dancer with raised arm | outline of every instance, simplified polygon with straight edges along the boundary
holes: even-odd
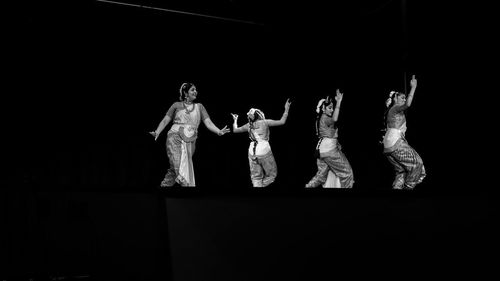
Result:
[[[221,136],[231,131],[226,126],[221,129],[214,125],[209,116],[204,106],[200,103],[193,102],[197,97],[198,93],[193,83],[183,83],[180,88],[180,101],[172,104],[155,131],[149,132],[157,141],[158,137],[172,119],[173,123],[167,135],[166,148],[170,166],[163,180],[160,185],[162,187],[170,187],[177,183],[182,186],[195,186],[195,178],[192,157],[195,151],[195,147],[200,121],[202,121],[208,129],[219,136]]]
[[[336,125],[338,118],[343,95],[337,88],[335,99],[335,108],[332,100],[329,96],[319,101],[316,110],[317,115],[316,124],[316,133],[319,139],[316,149],[317,151],[317,164],[318,170],[315,176],[306,184],[305,188],[315,188],[321,185],[324,187],[332,187],[325,184],[330,174],[330,181],[334,186],[337,181],[336,187],[345,188],[352,188],[354,183],[353,171],[349,162],[342,151],[338,138],[338,129]]]
[[[270,127],[277,126],[283,126],[286,122],[291,102],[287,99],[284,112],[280,120],[276,120],[266,119],[264,114],[261,110],[253,108],[247,113],[248,123],[238,128],[238,115],[232,113],[233,119],[233,132],[236,133],[248,132],[251,141],[248,150],[248,157],[250,169],[250,174],[253,187],[265,187],[274,182],[277,175],[277,165],[273,155],[269,141],[270,139]]]
[[[389,161],[393,165],[395,172],[395,179],[392,186],[393,189],[412,189],[424,179],[426,174],[422,159],[416,151],[410,146],[405,138],[405,133],[407,129],[405,112],[411,106],[417,85],[417,81],[414,74],[410,82],[411,89],[408,97],[403,93],[391,91],[389,97],[386,101],[387,110],[385,114],[386,131],[383,139],[384,153]]]

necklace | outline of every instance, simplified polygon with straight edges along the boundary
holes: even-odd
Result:
[[[187,107],[186,103],[184,101],[183,103],[184,109],[185,109],[187,114],[189,114],[195,109],[195,105],[194,103],[190,104],[192,105],[192,108],[189,110]]]

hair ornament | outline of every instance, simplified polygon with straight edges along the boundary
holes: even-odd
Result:
[[[184,82],[180,87],[179,92],[180,92],[180,96],[179,98],[182,102],[183,98],[183,88],[189,83]]]
[[[319,114],[321,110],[321,108],[324,103],[325,101],[326,103],[326,99],[321,99],[318,103],[317,105],[316,112],[317,113]]]

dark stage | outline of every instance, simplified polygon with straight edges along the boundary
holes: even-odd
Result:
[[[476,155],[486,155],[487,141],[477,145],[475,117],[469,103],[480,101],[475,80],[482,75],[475,66],[487,52],[481,40],[489,34],[489,18],[480,16],[486,7],[423,3],[419,1],[348,1],[289,3],[282,1],[129,1],[129,6],[110,1],[21,1],[9,10],[6,38],[6,93],[3,98],[4,142],[3,162],[8,166],[0,180],[1,255],[0,280],[204,280],[320,280],[321,274],[331,278],[341,275],[383,277],[429,276],[434,269],[443,276],[472,273],[475,278],[491,270],[489,255],[498,251],[498,194],[486,179],[485,166]],[[251,188],[247,155],[249,135],[231,133],[218,137],[201,124],[193,159],[197,188],[164,190],[158,187],[168,167],[165,130],[156,142],[148,132],[154,130],[172,103],[178,100],[180,84],[193,81],[199,93],[196,101],[203,104],[216,127],[232,126],[231,112],[240,114],[239,125],[243,125],[245,113],[252,107],[262,109],[269,119],[280,119],[287,98],[293,100],[285,126],[271,128],[270,144],[278,166],[276,182],[262,191]],[[394,172],[382,152],[384,102],[391,90],[408,92],[412,74],[419,80],[412,106],[407,113],[407,140],[422,157],[428,176],[414,191],[390,190]],[[353,169],[355,182],[352,190],[303,188],[315,173],[315,110],[318,100],[334,93],[338,87],[344,94],[338,125],[341,146]]]
[[[174,194],[123,192],[55,192],[25,191],[2,191],[2,254],[5,259],[2,265],[3,280],[72,280],[260,280],[272,278],[283,280],[322,280],[320,276],[384,277],[419,276],[448,276],[471,274],[477,277],[492,273],[495,252],[499,250],[497,220],[498,199],[480,195],[439,195],[395,193],[357,194],[352,191],[314,191],[297,194],[248,193],[242,194]]]

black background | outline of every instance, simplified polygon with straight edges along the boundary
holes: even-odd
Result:
[[[178,99],[178,87],[185,81],[194,81],[199,91],[198,101],[205,105],[214,123],[221,128],[232,124],[231,113],[239,113],[241,125],[249,108],[261,108],[268,118],[280,119],[287,97],[293,101],[286,126],[272,129],[271,144],[279,166],[277,184],[288,190],[301,188],[316,172],[313,152],[316,141],[314,133],[315,107],[318,100],[340,88],[345,94],[340,117],[340,141],[355,173],[356,190],[390,189],[393,175],[380,147],[384,102],[390,90],[409,91],[409,80],[414,73],[419,82],[412,108],[408,112],[408,141],[422,156],[429,176],[420,188],[435,192],[449,189],[456,190],[465,179],[449,176],[450,172],[462,170],[454,165],[464,159],[463,147],[470,145],[474,114],[467,108],[473,79],[478,76],[475,66],[483,48],[478,39],[487,34],[486,19],[478,24],[473,7],[427,4],[410,1],[339,2],[330,4],[315,2],[306,4],[217,1],[212,6],[194,1],[165,3],[161,1],[131,2],[146,5],[212,15],[245,21],[240,22],[95,1],[25,3],[17,7],[14,19],[10,21],[12,38],[9,42],[7,84],[11,86],[5,105],[6,121],[9,134],[7,155],[13,169],[3,180],[10,184],[35,184],[80,189],[95,187],[114,190],[154,188],[161,180],[168,166],[165,150],[165,133],[155,144],[147,132],[155,129],[170,105]],[[207,190],[209,186],[233,190],[249,187],[250,183],[246,153],[248,138],[245,134],[217,137],[202,125],[194,161],[198,186]],[[468,8],[469,17],[462,14]]]
[[[310,271],[322,272],[336,258],[319,260],[310,256],[336,251],[363,266],[379,261],[377,253],[396,248],[391,254],[408,259],[414,257],[411,251],[431,253],[443,242],[440,252],[448,260],[457,243],[467,248],[496,246],[493,229],[497,201],[492,187],[485,183],[487,165],[476,156],[489,155],[490,143],[478,140],[479,128],[490,120],[480,105],[490,102],[480,89],[485,86],[484,65],[491,65],[487,43],[492,36],[488,7],[416,1],[377,1],[294,2],[272,1],[136,1],[131,3],[217,16],[213,18],[93,1],[71,1],[19,2],[6,12],[4,94],[2,105],[5,175],[1,178],[5,235],[6,276],[67,275],[87,273],[96,278],[102,271],[107,280],[152,280],[154,275],[185,280],[239,280],[294,268],[285,275],[303,280]],[[178,100],[178,87],[187,80],[196,83],[199,99],[218,128],[232,125],[231,113],[239,113],[241,125],[249,108],[261,108],[269,119],[280,119],[286,98],[293,99],[286,126],[271,128],[271,145],[280,171],[272,189],[256,192],[251,191],[247,157],[248,135],[228,133],[220,138],[201,125],[194,160],[197,188],[187,193],[159,191],[157,187],[168,167],[164,132],[156,143],[147,132],[155,129],[172,103]],[[390,90],[408,91],[412,73],[419,80],[413,104],[408,113],[407,141],[422,155],[428,176],[413,194],[391,193],[392,169],[381,152],[384,102]],[[304,186],[316,172],[314,123],[316,102],[328,94],[333,95],[338,87],[345,93],[339,120],[339,141],[354,170],[355,182],[353,191],[303,190]],[[208,272],[215,269],[228,275],[210,276],[181,274],[187,272]],[[206,254],[215,245],[222,248],[218,255],[193,257],[198,252]],[[266,256],[267,265],[258,270],[254,262]],[[271,234],[265,238],[255,239],[263,230]],[[355,252],[365,256],[370,251],[369,259],[359,260]],[[232,231],[216,232],[228,225],[233,225]],[[179,260],[192,260],[179,268]],[[235,277],[246,270],[254,273]],[[311,262],[296,261],[307,256]],[[203,224],[195,223],[206,214]],[[278,254],[282,262],[271,260]],[[241,263],[231,258],[235,253]]]

